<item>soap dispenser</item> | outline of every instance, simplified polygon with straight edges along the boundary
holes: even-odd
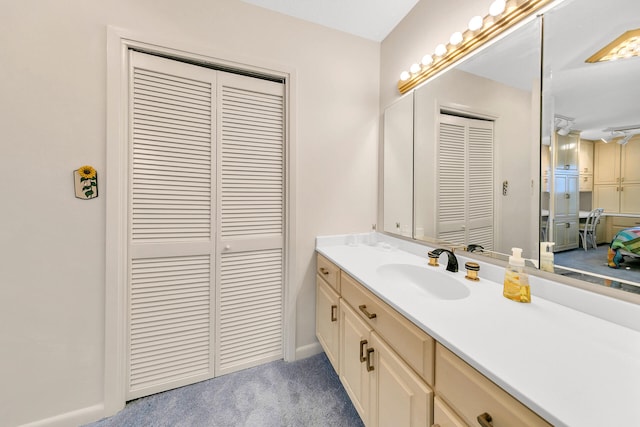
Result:
[[[531,303],[530,287],[529,285],[528,274],[524,272],[525,260],[521,257],[522,249],[520,248],[512,248],[512,254],[509,258],[509,264],[505,272],[503,294],[507,298],[518,302],[527,303]]]
[[[552,247],[556,243],[552,242],[540,242],[540,266],[541,270],[550,272],[554,272],[554,255]]]

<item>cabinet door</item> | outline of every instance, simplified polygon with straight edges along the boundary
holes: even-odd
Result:
[[[640,169],[638,166],[638,159],[640,159],[640,136],[636,136],[621,148],[621,184],[626,185],[633,183],[640,183]]]
[[[591,192],[593,189],[593,176],[591,175],[587,175],[581,174],[579,180],[579,191],[582,192]]]
[[[594,185],[594,191],[593,195],[594,207],[603,208],[607,212],[612,213],[619,212],[619,186],[616,184],[606,184],[604,185]]]
[[[454,411],[449,408],[437,395],[434,399],[434,426],[443,427],[467,427],[465,423],[456,415]]]
[[[577,219],[579,205],[578,184],[578,175],[568,175],[560,174],[555,176],[554,192],[555,202],[555,209],[554,216],[576,216]]]
[[[316,289],[316,335],[334,369],[339,373],[339,318],[338,314],[339,302],[339,295],[318,275],[316,280],[317,284]]]
[[[579,239],[578,221],[567,221],[565,222],[554,222],[554,240],[556,243],[554,247],[554,251],[558,251],[570,249],[578,247]]]
[[[556,153],[554,165],[555,169],[560,170],[578,172],[578,135],[574,134],[570,134],[564,136],[556,134]]]
[[[593,174],[593,161],[594,145],[593,141],[583,140],[580,141],[579,156],[579,170],[580,174]]]
[[[620,213],[640,213],[640,184],[625,184],[621,186],[620,197]]]
[[[594,173],[594,184],[617,184],[620,173],[620,156],[619,145],[612,143],[606,144],[602,142],[596,142],[594,149],[594,158],[595,162]]]
[[[369,425],[369,400],[370,376],[365,361],[366,353],[370,346],[369,342],[371,330],[365,322],[354,312],[352,308],[341,299],[339,308],[340,336],[340,354],[339,359],[340,365],[339,374],[341,382],[365,425]]]
[[[389,427],[402,426],[409,427],[428,426],[432,425],[431,412],[432,391],[420,377],[414,373],[408,365],[398,357],[392,349],[373,332],[371,336],[371,348],[368,363],[373,374],[370,393],[371,413],[369,425],[375,427]]]

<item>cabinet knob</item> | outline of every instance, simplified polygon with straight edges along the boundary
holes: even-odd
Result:
[[[331,308],[331,322],[336,322],[337,320],[337,305],[332,305]]]
[[[490,414],[485,412],[477,417],[477,420],[479,424],[483,427],[493,427],[492,420],[492,416],[491,418]]]
[[[329,271],[326,268],[322,267],[321,266],[320,271],[323,275],[329,275]]]

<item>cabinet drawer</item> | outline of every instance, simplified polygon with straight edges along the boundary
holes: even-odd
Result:
[[[331,286],[339,293],[340,291],[340,269],[330,261],[320,254],[317,254],[317,274],[321,277]]]
[[[342,298],[374,329],[378,332],[389,345],[431,386],[434,382],[434,362],[435,340],[401,315],[345,273],[341,273],[341,280]]]
[[[579,191],[585,192],[589,192],[593,190],[593,175],[585,175],[581,174],[579,177]]]
[[[547,422],[451,352],[438,343],[436,349],[436,391],[448,405],[452,407],[465,422],[470,425],[478,425],[477,417],[485,413],[490,415],[493,427],[528,426],[551,426]]]
[[[624,228],[636,227],[640,226],[640,217],[632,217],[616,216],[612,216],[611,219],[613,226]]]

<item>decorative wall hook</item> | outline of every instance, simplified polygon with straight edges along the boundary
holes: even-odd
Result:
[[[90,199],[98,197],[98,188],[97,171],[92,166],[86,165],[74,171],[74,181],[75,197],[81,199]]]

